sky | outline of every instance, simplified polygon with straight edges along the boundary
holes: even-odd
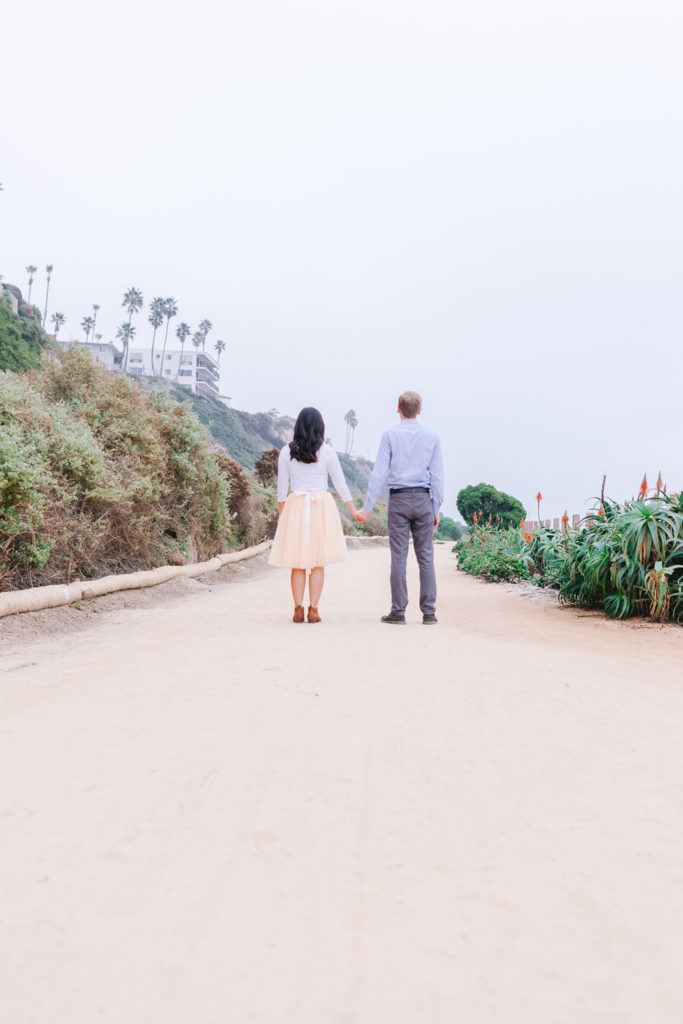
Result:
[[[98,327],[109,340],[124,317],[120,302],[127,287],[178,300],[179,316],[194,328],[205,316],[215,324],[207,344],[224,339],[221,386],[235,408],[296,414],[304,404],[320,408],[335,446],[343,449],[347,409],[357,412],[354,453],[374,458],[381,432],[396,420],[397,395],[408,388],[423,394],[422,422],[441,434],[446,470],[446,513],[456,514],[456,494],[465,485],[487,482],[521,499],[531,515],[540,489],[543,517],[585,512],[607,473],[606,493],[619,501],[636,493],[645,470],[653,483],[660,469],[671,491],[683,487],[681,396],[683,392],[683,7],[672,0],[576,0],[571,5],[542,0],[459,2],[455,0],[265,0],[182,3],[120,0],[116,5],[36,0],[3,11],[0,77],[0,274],[26,291],[26,264],[40,266],[31,299],[43,305],[46,263],[54,264],[49,310],[66,314],[65,336],[79,337],[79,321],[99,303]],[[138,342],[148,325],[138,320]]]

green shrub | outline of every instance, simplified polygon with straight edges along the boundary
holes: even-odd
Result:
[[[487,525],[476,525],[455,544],[453,551],[458,555],[458,569],[490,581],[514,581],[531,578],[531,563],[527,545],[519,529],[497,529]]]
[[[556,588],[560,602],[603,610],[610,618],[622,619],[634,615],[649,615],[654,621],[683,623],[683,496],[659,492],[622,505],[607,500],[578,528],[561,531],[539,526],[527,535],[518,530],[499,531],[478,527],[456,546],[459,568],[487,578],[515,578],[514,567],[520,559],[528,572],[520,571],[516,578],[532,578],[535,582]]]
[[[172,556],[189,549],[199,558],[213,555],[232,539],[228,481],[215,456],[207,449],[207,434],[187,405],[175,403],[162,393],[144,394],[129,376],[109,373],[95,366],[87,353],[72,350],[31,378],[0,372],[0,589],[62,581],[70,575],[82,577],[146,568],[165,563]]]
[[[519,526],[526,518],[526,511],[519,500],[503,492],[499,491],[491,485],[481,483],[477,486],[471,485],[461,490],[456,499],[458,510],[467,524],[471,525],[476,522],[489,524],[494,527],[504,529]]]
[[[34,369],[40,366],[42,352],[46,337],[38,322],[22,319],[15,314],[7,300],[2,300],[0,304],[0,370],[10,370],[18,372]]]
[[[450,540],[457,541],[462,537],[463,533],[462,527],[452,519],[443,515],[440,519],[439,524],[435,533],[435,538],[439,540]]]

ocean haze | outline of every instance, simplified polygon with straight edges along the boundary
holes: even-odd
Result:
[[[213,320],[208,346],[223,338],[222,389],[236,408],[296,413],[303,404],[319,406],[336,447],[343,448],[346,410],[358,414],[355,451],[373,459],[382,429],[394,421],[398,392],[410,387],[424,394],[424,421],[442,434],[447,476],[446,511],[454,515],[458,489],[486,481],[520,498],[532,515],[539,488],[546,516],[583,511],[607,472],[607,493],[620,500],[637,492],[644,470],[653,482],[660,469],[671,490],[683,487],[680,405],[683,250],[682,9],[674,3],[577,2],[569,10],[540,2],[501,3],[261,2],[245,5],[122,3],[104,10],[70,0],[56,6],[40,1],[3,12],[3,141],[0,163],[0,274],[26,291],[26,264],[39,265],[32,298],[43,307],[46,263],[54,264],[49,307],[67,314],[65,336],[79,336],[80,319],[99,303],[98,328],[108,340],[125,317],[120,302],[127,287],[178,300],[180,321]]]

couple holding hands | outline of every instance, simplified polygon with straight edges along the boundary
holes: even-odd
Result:
[[[362,510],[355,509],[336,451],[324,443],[325,424],[317,408],[302,408],[295,425],[293,440],[281,450],[278,462],[278,485],[279,520],[269,560],[272,565],[291,568],[291,587],[295,606],[293,622],[305,622],[304,598],[307,571],[309,575],[308,623],[321,622],[318,609],[324,583],[324,566],[345,560],[346,546],[337,505],[327,488],[328,476],[356,522],[365,523],[385,485],[389,488],[388,527],[391,556],[391,611],[380,620],[390,624],[404,624],[408,599],[406,573],[409,539],[412,532],[420,579],[420,605],[424,624],[436,624],[436,582],[433,551],[433,533],[438,525],[443,493],[443,464],[439,437],[419,424],[417,418],[421,411],[421,398],[416,392],[406,391],[398,398],[399,423],[383,433]]]

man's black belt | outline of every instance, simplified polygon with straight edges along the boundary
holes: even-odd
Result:
[[[390,495],[401,493],[430,493],[430,489],[426,487],[408,487],[390,488]]]

